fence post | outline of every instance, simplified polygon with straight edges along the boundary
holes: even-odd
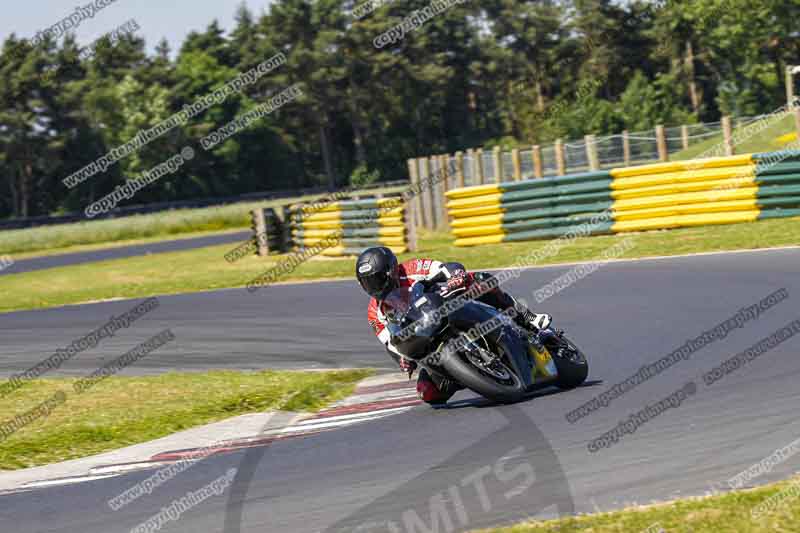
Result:
[[[476,157],[475,150],[470,148],[466,150],[465,169],[467,165],[469,165],[470,175],[470,182],[469,186],[475,185],[477,181],[476,162]]]
[[[409,159],[408,163],[410,179],[412,186],[411,191],[419,191],[419,182],[420,184],[418,161],[417,159]],[[415,204],[415,208],[413,211],[414,218],[413,223],[415,226],[419,226],[423,224],[422,217],[421,200],[421,194],[418,193],[413,196],[411,203]]]
[[[442,228],[449,226],[448,214],[446,205],[447,201],[446,193],[449,189],[449,181],[452,175],[450,171],[449,159],[449,155],[445,154],[445,155],[440,156],[440,171],[443,177],[441,181],[440,190],[440,200],[438,218],[438,226]]]
[[[682,147],[685,151],[689,146],[689,141],[688,126],[686,125],[682,125],[681,127],[681,131]]]
[[[630,166],[631,160],[631,155],[629,134],[628,130],[623,130],[622,134],[623,146],[623,166]]]
[[[463,155],[463,151],[457,151],[455,155],[456,168],[457,176],[457,187],[461,188],[465,187],[464,164]]]
[[[557,175],[562,176],[566,174],[565,157],[563,143],[562,139],[558,138],[555,142],[555,151],[557,171]]]
[[[425,227],[431,230],[435,228],[434,207],[434,203],[435,197],[433,193],[433,188],[432,179],[433,181],[431,158],[429,157],[423,158],[425,170],[426,181],[424,182],[422,194],[424,194],[425,223]]]
[[[518,148],[514,148],[512,151],[512,156],[514,176],[514,181],[520,181],[522,178],[520,152]]]
[[[476,158],[475,160],[476,164],[475,171],[476,169],[477,183],[478,185],[482,185],[484,182],[483,154],[482,147],[476,150]]]
[[[595,135],[588,134],[584,136],[585,143],[585,147],[590,170],[595,171],[599,170],[599,160],[597,150],[596,140]]]
[[[792,72],[792,66],[787,66],[785,73],[785,81],[787,102],[787,106],[792,106],[794,98],[794,80]]]
[[[470,182],[469,186],[473,186],[478,184],[477,169],[477,154],[475,150],[470,148],[466,152],[466,157],[468,158],[468,162],[465,162],[465,165],[470,165]]]
[[[449,191],[452,187],[450,185],[450,181],[457,175],[453,172],[453,168],[450,164],[451,156],[448,154],[444,154],[442,157],[442,166],[445,170],[446,178],[443,182],[445,191]]]
[[[267,243],[268,237],[266,234],[266,222],[263,208],[256,208],[251,211],[252,221],[252,226],[254,231],[257,248],[257,254],[260,256],[264,256],[268,255],[269,251]]]
[[[499,185],[503,180],[503,175],[502,160],[501,149],[499,146],[495,146],[493,150],[493,159],[495,182]]]
[[[730,116],[722,116],[722,125],[724,141],[725,151],[726,156],[730,156],[734,155],[734,148],[732,138],[732,134],[731,121]]]
[[[416,226],[417,228],[416,220],[418,220],[418,207],[416,201],[407,201],[405,207],[405,215],[404,219],[406,232],[406,239],[408,251],[413,252],[417,250],[417,237]]]
[[[441,226],[440,207],[441,181],[445,178],[441,164],[441,159],[440,155],[435,155],[431,157],[433,182],[431,184],[432,210],[433,212],[434,224],[432,229],[437,230]]]
[[[534,176],[537,178],[542,178],[543,174],[541,154],[541,149],[539,144],[532,146],[533,167],[534,169]]]
[[[447,177],[442,164],[443,160],[443,156],[441,155],[432,156],[435,158],[434,173],[437,177],[437,187],[441,188],[442,180],[446,183]]]
[[[665,134],[664,125],[657,125],[655,129],[657,145],[659,161],[664,162],[668,161],[668,154]]]

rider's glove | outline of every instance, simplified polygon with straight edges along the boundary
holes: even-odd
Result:
[[[457,270],[447,281],[447,292],[452,292],[463,288],[464,289],[468,288],[474,281],[473,275],[462,270]]]
[[[406,357],[401,357],[399,361],[399,366],[402,371],[410,374],[414,372],[417,368],[417,364],[415,360],[404,358]]]

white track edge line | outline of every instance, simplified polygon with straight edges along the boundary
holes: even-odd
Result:
[[[332,416],[308,419],[298,423],[294,427],[328,421],[368,418],[377,414],[390,414],[401,411],[408,410],[410,406],[402,406],[393,408],[370,411],[366,412]]]
[[[353,420],[342,420],[327,422],[321,422],[317,419],[318,424],[311,424],[294,426],[286,428],[282,431],[289,433],[334,427],[345,426],[362,422],[364,422],[390,416],[397,413],[392,412],[388,413],[379,411],[371,413],[371,416],[367,418],[361,418]],[[413,408],[413,406],[409,406],[401,409],[409,410]]]

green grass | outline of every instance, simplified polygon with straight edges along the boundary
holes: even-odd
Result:
[[[194,234],[247,228],[251,225],[250,211],[257,207],[275,207],[299,201],[312,201],[326,195],[321,194],[267,201],[237,203],[225,206],[189,209],[178,209],[156,213],[103,220],[90,221],[0,232],[0,254],[19,254],[44,251],[47,255],[75,251],[75,247],[108,243],[118,243],[131,244],[142,239],[161,240]],[[402,190],[402,186],[364,191],[371,194]]]
[[[62,378],[34,380],[0,400],[0,410],[3,422],[31,409],[60,390],[66,392],[67,400],[48,415],[22,428],[0,444],[0,470],[12,470],[83,457],[159,438],[183,430],[243,414],[278,409],[293,411],[311,411],[349,395],[357,382],[373,372],[367,369],[329,372],[258,371],[254,372],[216,371],[201,373],[170,373],[157,376],[129,377],[112,376],[82,394],[75,393],[71,387],[75,379]]]
[[[794,119],[792,115],[787,115],[777,120],[770,118],[770,125],[755,135],[747,134],[748,126],[744,126],[740,128],[733,128],[733,136],[740,134],[744,140],[734,146],[734,153],[742,154],[775,151],[781,149],[784,145],[776,141],[776,138],[796,130]],[[688,148],[669,155],[669,161],[686,160],[696,158],[711,150],[715,150],[723,144],[723,135],[721,134],[709,137],[695,144],[691,144]],[[725,155],[721,148],[718,155]],[[754,128],[756,123],[751,123],[749,127]],[[703,157],[709,157],[709,153]]]
[[[269,269],[287,256],[271,256],[263,259],[253,255],[231,264],[222,257],[236,245],[223,245],[212,247],[57,268],[27,273],[0,275],[0,312],[48,307],[114,298],[130,298],[244,286],[251,280]],[[582,238],[562,247],[557,254],[548,257],[541,264],[561,263],[596,259],[605,250],[628,236],[635,236],[635,245],[620,257],[629,258],[728,250],[756,249],[800,244],[800,218],[789,218],[728,225],[710,226]],[[418,252],[401,255],[400,260],[416,257],[430,257],[445,261],[460,261],[472,270],[504,267],[515,263],[518,259],[546,246],[549,241],[510,243],[461,248],[452,245],[452,239],[447,233],[428,233],[422,232]],[[317,258],[306,262],[280,281],[296,281],[353,277],[353,258]]]
[[[516,526],[481,530],[481,533],[568,533],[572,532],[595,533],[611,533],[657,531],[661,528],[666,532],[699,533],[779,533],[800,531],[800,498],[787,498],[782,506],[776,507],[774,511],[758,518],[751,518],[751,510],[772,496],[786,489],[793,482],[782,482],[751,490],[739,491],[705,498],[691,499],[608,513],[520,524]],[[793,483],[800,483],[800,479],[795,479]]]

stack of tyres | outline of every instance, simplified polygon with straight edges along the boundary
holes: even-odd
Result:
[[[396,253],[404,253],[407,249],[407,237],[405,217],[405,206],[401,198],[397,197],[358,200],[348,200],[329,203],[323,206],[307,205],[291,206],[288,212],[291,239],[297,251],[318,245],[322,249],[320,253],[329,256],[357,255],[367,246],[387,246]]]
[[[598,216],[612,205],[610,172],[604,171],[581,173],[542,179],[530,179],[518,182],[462,188],[449,191],[447,207],[452,220],[451,225],[456,245],[461,246],[551,238],[565,234],[588,221],[593,221],[589,230],[590,234],[610,233],[610,222],[598,220]]]
[[[654,164],[517,182],[461,188],[449,191],[447,207],[453,219],[452,226],[456,245],[467,246],[489,243],[555,238],[581,228],[581,234],[590,235],[754,221],[759,219],[800,216],[800,151],[786,151]]]

